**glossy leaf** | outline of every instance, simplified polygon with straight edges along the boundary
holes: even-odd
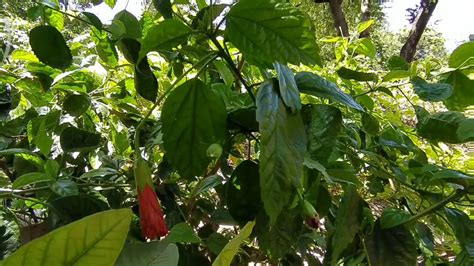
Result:
[[[290,109],[292,113],[295,113],[301,109],[301,102],[298,88],[295,80],[294,75],[290,68],[285,65],[278,63],[273,64],[278,76],[279,87],[280,95],[285,105]]]
[[[369,73],[357,71],[343,67],[342,67],[336,71],[340,78],[346,79],[350,79],[358,81],[377,81],[378,79],[377,75],[373,73]]]
[[[79,189],[77,185],[74,181],[65,179],[61,180],[59,180],[55,182],[50,185],[51,190],[60,196],[64,196],[77,195],[79,194]]]
[[[397,266],[404,265],[408,266],[416,264],[418,254],[417,249],[417,245],[412,236],[409,230],[402,226],[393,227],[388,229],[383,229],[381,226],[379,221],[376,221],[373,232],[367,235],[364,241],[366,246],[368,258],[371,265],[376,265]]]
[[[96,133],[89,132],[75,127],[68,127],[61,132],[60,139],[60,143],[62,148],[65,152],[80,151],[88,151],[94,149],[100,145],[101,139],[100,135]]]
[[[298,87],[301,92],[307,94],[313,95],[313,96],[326,98],[340,103],[357,110],[364,112],[363,107],[358,104],[351,96],[345,93],[337,87],[337,85],[315,74],[308,72],[301,72],[296,74],[295,79]]]
[[[453,91],[452,86],[448,84],[438,83],[428,83],[424,80],[418,77],[415,77],[411,79],[415,92],[422,100],[434,102],[438,101],[442,101],[446,99],[452,95]]]
[[[254,226],[256,222],[252,221],[246,224],[241,230],[238,235],[237,235],[224,247],[215,260],[212,265],[215,266],[226,266],[230,265],[233,259],[237,253],[240,247],[248,238],[252,232]]]
[[[131,265],[142,266],[140,265],[147,266],[171,266],[178,265],[179,258],[179,254],[177,246],[175,244],[164,241],[155,241],[147,243],[139,242],[125,244],[121,253],[115,265],[120,266],[127,266]]]
[[[167,51],[185,42],[188,38],[191,33],[191,29],[183,23],[178,20],[172,19],[169,19],[162,21],[158,24],[151,27],[146,33],[143,39],[139,58],[143,58],[148,52],[153,51]]]
[[[23,246],[9,257],[3,261],[2,265],[29,265],[33,266],[40,265],[113,265],[119,255],[128,233],[132,212],[128,209],[120,209],[102,212],[92,215],[53,231],[44,236],[34,240]]]
[[[202,174],[211,160],[207,155],[207,151],[210,145],[222,142],[225,133],[226,113],[225,106],[220,97],[215,94],[203,82],[196,78],[188,81],[177,88],[169,95],[164,104],[161,115],[163,135],[163,142],[167,157],[172,166],[184,177],[198,176]]]
[[[241,50],[245,57],[253,61],[261,62],[267,64],[271,64],[276,61],[281,63],[304,64],[321,64],[315,39],[314,34],[311,28],[309,21],[301,11],[289,4],[285,3],[280,3],[269,0],[241,0],[234,5],[226,16],[226,36],[235,46]]]
[[[257,119],[259,126],[261,136],[260,169],[260,181],[261,195],[265,210],[270,218],[270,223],[273,224],[283,209],[289,202],[292,186],[298,187],[302,176],[302,165],[306,148],[306,136],[302,118],[300,113],[294,114],[289,113],[280,99],[277,94],[278,86],[276,80],[272,79],[264,82],[260,88],[257,97]]]
[[[334,232],[332,240],[332,251],[331,262],[335,264],[343,250],[351,243],[358,232],[362,229],[361,226],[363,215],[362,208],[363,210],[363,201],[358,194],[355,186],[351,185],[346,185],[345,192],[337,211]]]
[[[71,52],[64,39],[60,32],[55,28],[51,26],[46,26],[42,25],[36,27],[30,31],[29,36],[29,40],[33,51],[38,59],[42,62],[52,67],[61,69],[65,69],[72,64],[72,57]]]

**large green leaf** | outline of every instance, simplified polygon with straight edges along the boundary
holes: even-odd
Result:
[[[278,75],[279,89],[281,97],[284,103],[291,111],[293,113],[300,110],[301,108],[300,92],[299,91],[293,73],[289,67],[285,65],[278,63],[274,63],[274,67]]]
[[[303,117],[307,126],[308,150],[311,158],[322,163],[326,163],[335,146],[338,135],[341,131],[342,127],[342,113],[338,108],[327,105],[308,105],[303,108]]]
[[[89,108],[90,104],[90,100],[88,96],[81,94],[71,94],[64,100],[63,105],[64,110],[69,114],[73,116],[79,116],[81,115]]]
[[[52,67],[61,69],[65,69],[71,65],[72,61],[72,57],[71,52],[64,39],[60,32],[56,28],[49,26],[42,25],[34,28],[30,31],[29,36],[29,41],[33,51],[38,59],[42,62]]]
[[[470,118],[471,119],[466,119],[461,122],[457,130],[457,136],[459,139],[459,140],[463,142],[472,141],[474,140],[474,119]]]
[[[446,81],[453,86],[453,91],[452,95],[443,102],[449,110],[456,111],[463,111],[470,106],[474,106],[474,80],[470,79],[460,71],[453,71],[449,76]]]
[[[14,188],[20,188],[27,185],[33,184],[38,182],[51,181],[55,179],[45,173],[37,172],[31,172],[18,177],[14,182],[12,186]]]
[[[341,78],[346,79],[350,79],[358,81],[377,81],[378,79],[377,75],[373,73],[369,73],[357,71],[343,67],[341,67],[341,68],[337,70],[337,73]]]
[[[58,229],[51,232],[44,236],[34,240],[23,246],[4,261],[2,265],[8,266],[9,265],[15,266],[26,265],[30,266],[55,265],[113,265],[119,255],[127,236],[131,219],[132,213],[129,209],[120,209],[102,212],[87,217]]]
[[[456,112],[448,111],[446,112],[439,112],[428,116],[418,121],[417,127],[418,133],[420,136],[428,139],[434,142],[459,143],[463,142],[457,137],[457,131],[460,125],[466,118],[462,113]]]
[[[452,208],[445,208],[444,210],[447,218],[450,224],[461,247],[468,255],[472,259],[474,259],[474,220],[470,219],[468,215],[462,211]]]
[[[453,92],[453,88],[451,85],[443,83],[429,83],[419,77],[415,77],[411,79],[411,83],[413,84],[415,92],[422,100],[434,102],[438,101],[442,101],[446,99],[451,96]]]
[[[306,148],[306,135],[301,115],[299,112],[294,115],[287,111],[277,92],[278,87],[277,80],[271,79],[264,82],[260,88],[257,97],[257,118],[261,135],[260,170],[260,184],[262,199],[264,207],[270,218],[271,224],[273,224],[283,209],[289,202],[293,185],[298,187],[302,176],[302,165]]]
[[[140,39],[142,33],[141,26],[139,22],[135,16],[126,10],[123,10],[116,14],[112,23],[117,23],[117,21],[120,21],[123,25],[125,29],[124,34],[119,37],[125,38]]]
[[[211,266],[230,266],[233,259],[237,253],[240,247],[249,237],[252,232],[253,228],[255,225],[255,221],[249,221],[241,230],[238,235],[235,236],[222,250],[219,254],[216,259]]]
[[[296,74],[295,79],[299,90],[303,93],[313,95],[313,96],[326,98],[343,104],[357,110],[364,112],[363,107],[358,104],[351,96],[345,93],[337,87],[337,85],[315,74],[308,72],[301,72]]]
[[[88,151],[94,149],[99,146],[101,139],[100,135],[96,133],[89,132],[75,127],[68,127],[61,132],[60,139],[60,143],[62,148],[65,152],[80,151]]]
[[[259,165],[253,161],[247,160],[240,163],[233,172],[230,180],[227,184],[227,195],[226,199],[229,212],[234,219],[241,225],[249,221],[254,220],[261,209],[262,204],[261,201],[261,197],[259,169]]]
[[[469,66],[470,67],[462,72],[464,73],[470,77],[471,77],[474,72],[474,43],[472,42],[466,42],[455,49],[450,56],[448,61],[449,67],[454,68],[465,67]]]
[[[174,266],[178,265],[179,258],[179,254],[177,246],[175,244],[164,241],[153,241],[155,242],[144,243],[140,242],[134,243],[126,243],[115,265],[118,266]]]
[[[411,216],[408,212],[401,210],[393,208],[385,208],[380,219],[380,224],[382,229],[384,229],[394,227],[399,225],[407,221]]]
[[[336,215],[334,234],[332,240],[332,249],[331,264],[335,265],[341,253],[349,244],[353,242],[355,235],[361,230],[361,226],[363,215],[363,201],[358,194],[355,186],[348,184],[345,189],[345,192],[338,209]]]
[[[171,229],[169,234],[166,238],[167,241],[171,243],[200,243],[201,239],[197,236],[196,235],[191,226],[186,223],[181,223],[174,225]]]
[[[167,158],[171,164],[182,176],[189,177],[203,174],[211,159],[207,155],[207,151],[210,145],[222,142],[224,137],[226,121],[226,111],[225,106],[221,98],[216,95],[208,86],[198,79],[195,78],[188,81],[177,88],[169,95],[164,104],[161,115],[164,147],[166,151]]]
[[[165,51],[170,50],[174,47],[185,42],[191,33],[191,29],[179,20],[171,19],[166,20],[162,21],[158,24],[151,27],[146,33],[143,39],[139,58],[143,58],[148,52],[153,51]]]
[[[276,61],[284,64],[288,63],[299,64],[321,64],[317,46],[313,31],[310,22],[301,11],[296,8],[291,4],[270,0],[240,0],[230,10],[226,17],[226,35],[231,42],[249,59],[255,61],[270,64]]]
[[[399,266],[415,266],[416,264],[418,254],[417,249],[417,244],[414,240],[409,230],[402,226],[399,226],[387,229],[382,229],[379,220],[375,224],[375,225],[372,233],[368,234],[364,240],[370,265]]]

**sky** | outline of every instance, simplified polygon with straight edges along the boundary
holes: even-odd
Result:
[[[469,39],[469,35],[474,33],[474,0],[440,0],[431,19],[429,25],[441,32],[446,41],[446,48],[450,51],[454,50],[458,45]],[[389,24],[389,29],[395,32],[405,27],[411,28],[406,18],[406,9],[415,7],[421,0],[393,0],[386,3],[385,10],[387,20]],[[105,3],[95,6],[89,10],[97,15],[104,22],[110,22],[116,13],[126,8],[130,12],[139,18],[143,11],[142,0],[117,0],[117,4],[112,11]]]

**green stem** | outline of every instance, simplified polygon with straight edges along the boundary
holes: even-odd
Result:
[[[436,211],[442,208],[447,204],[451,202],[456,200],[461,197],[465,194],[465,192],[461,190],[459,190],[454,193],[430,207],[410,217],[410,218],[401,224],[405,224],[410,223],[419,219],[424,216]]]
[[[154,104],[148,111],[144,117],[143,117],[138,125],[135,130],[134,142],[135,152],[137,158],[140,153],[139,151],[140,147],[140,132],[142,128],[154,110],[161,102],[183,78],[184,78],[194,69],[202,65],[198,71],[197,77],[205,67],[216,58],[217,58],[218,54],[213,53],[205,57],[199,61],[197,63],[187,70],[171,84],[169,88],[158,98]]]
[[[219,52],[220,57],[223,58],[234,73],[237,78],[241,81],[249,95],[254,103],[256,101],[250,86],[248,85],[246,81],[243,77],[241,73],[237,68],[232,59],[226,52],[214,36],[209,36],[208,34],[208,36],[213,43],[215,45]]]

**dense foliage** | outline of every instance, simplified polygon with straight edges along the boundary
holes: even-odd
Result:
[[[64,11],[57,0],[43,0],[18,13],[5,13],[0,73],[0,194],[4,203],[0,211],[0,257],[5,265],[244,265],[252,261],[278,265],[415,265],[422,260],[427,265],[449,264],[470,265],[474,262],[474,227],[472,202],[474,193],[473,162],[468,159],[468,143],[474,140],[474,119],[465,116],[474,102],[474,42],[462,44],[449,56],[449,62],[426,60],[409,63],[376,45],[370,38],[359,38],[360,33],[373,26],[374,19],[351,26],[351,37],[315,36],[312,22],[303,6],[276,0],[241,0],[232,4],[160,0],[153,1],[154,11],[147,10],[139,20],[126,10],[118,13],[110,24],[103,24],[93,13]],[[138,195],[151,185],[155,188],[167,224],[157,233],[150,224],[144,225],[144,216],[154,219],[147,211],[161,207],[138,205]],[[321,56],[318,48],[322,41],[334,56]],[[167,227],[171,230],[165,237],[150,242],[144,236],[167,234]],[[103,1],[114,7],[115,0]]]

